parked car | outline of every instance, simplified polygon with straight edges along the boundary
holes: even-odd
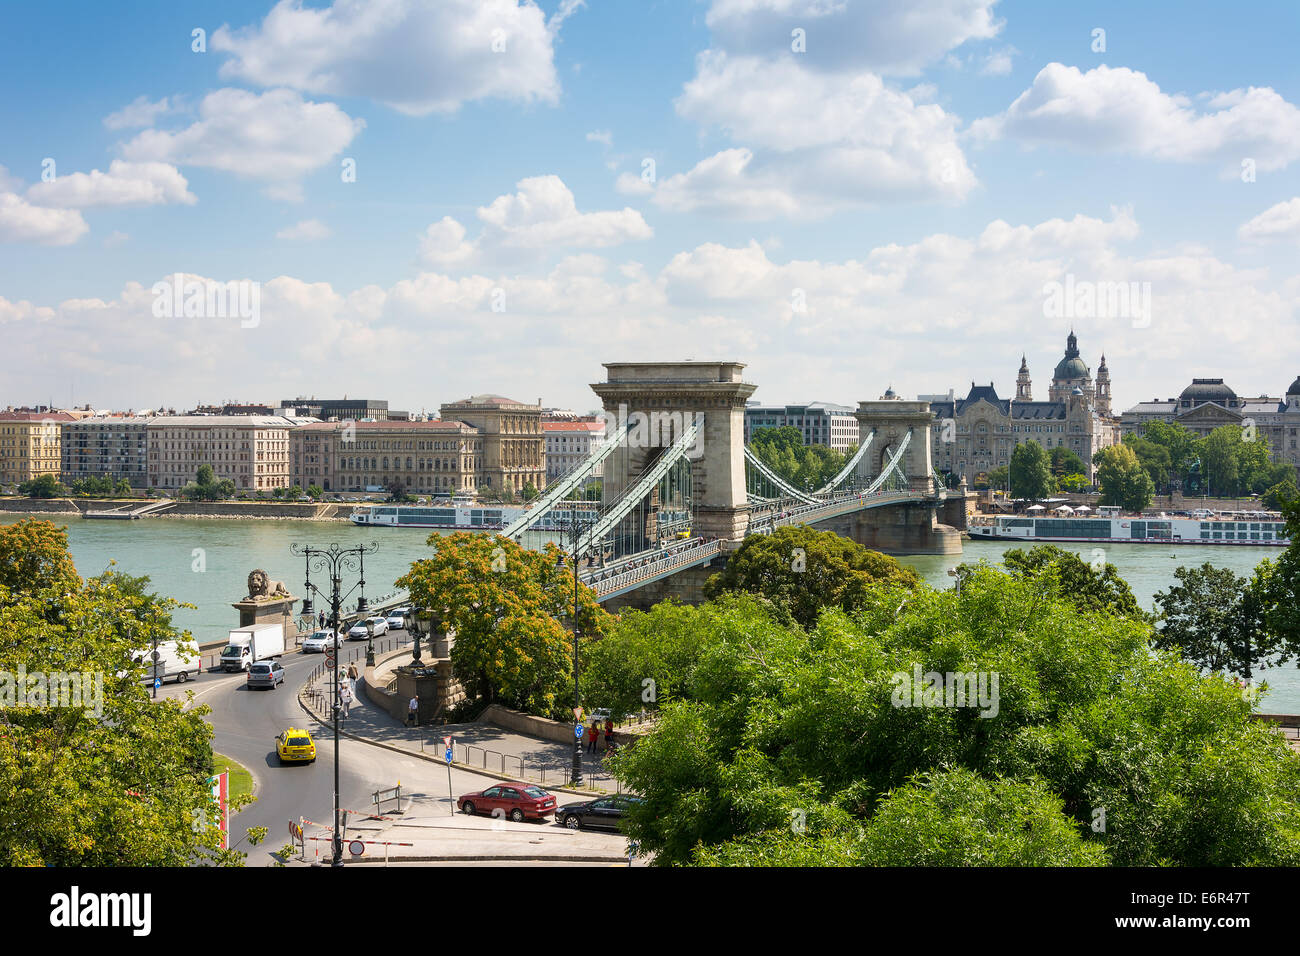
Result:
[[[348,630],[348,640],[355,640],[366,639],[368,635],[367,623],[374,623],[374,635],[378,636],[388,632],[389,628],[386,617],[377,617],[360,620]]]
[[[620,830],[626,814],[632,807],[641,802],[642,798],[629,795],[618,795],[594,800],[583,803],[566,805],[560,815],[560,820],[565,827],[571,829],[597,829]]]
[[[328,629],[314,631],[310,636],[302,641],[302,653],[323,653],[332,646],[337,650],[341,637],[337,633],[333,633]]]
[[[458,797],[458,806],[461,811],[470,815],[482,813],[494,816],[504,816],[515,822],[522,822],[527,819],[541,820],[556,813],[556,798],[540,787],[524,783],[509,783],[490,787],[483,790]]]
[[[316,748],[309,732],[304,729],[291,727],[276,737],[276,751],[280,763],[299,762],[313,763],[316,759]]]
[[[251,688],[256,687],[268,687],[272,689],[285,681],[285,670],[278,660],[267,660],[252,663],[248,669],[247,686]]]
[[[411,611],[410,607],[402,607],[391,610],[386,620],[388,628],[393,630],[406,628],[407,618]]]

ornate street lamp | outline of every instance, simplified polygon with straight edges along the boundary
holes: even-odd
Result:
[[[375,663],[373,641],[375,627],[373,619],[368,618],[366,621],[367,641],[366,661],[367,667],[374,667]]]
[[[425,609],[417,607],[412,609],[412,612],[408,619],[407,628],[413,638],[412,661],[412,667],[422,666],[420,644],[422,633],[422,623],[419,617]]]
[[[327,602],[330,609],[330,627],[334,635],[332,711],[334,746],[334,787],[333,791],[334,823],[332,866],[341,867],[343,851],[341,828],[340,787],[340,717],[339,632],[342,603],[353,591],[364,587],[363,555],[378,550],[377,543],[344,549],[333,543],[326,550],[292,544],[291,552],[304,557],[306,569],[305,597],[314,593]],[[327,593],[313,586],[310,580],[310,571],[314,568],[319,571],[328,573],[329,589]],[[342,588],[342,573],[358,569],[361,576],[357,584],[344,592]],[[359,612],[367,606],[363,594],[358,601]]]

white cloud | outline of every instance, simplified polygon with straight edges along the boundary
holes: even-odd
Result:
[[[20,178],[11,175],[8,169],[4,165],[0,165],[0,192],[17,192],[22,188],[23,182]]]
[[[330,237],[332,233],[328,226],[317,219],[305,219],[292,226],[279,230],[276,234],[276,239],[291,240],[320,240]]]
[[[172,108],[167,97],[154,102],[141,95],[126,106],[104,118],[103,123],[107,129],[118,129],[152,127],[159,117],[167,114]]]
[[[477,252],[475,245],[465,241],[466,229],[452,217],[447,216],[438,222],[429,225],[421,238],[421,256],[423,261],[437,268],[448,269],[459,269],[471,261]]]
[[[280,89],[258,94],[228,87],[208,94],[200,104],[198,121],[178,131],[145,130],[121,148],[126,159],[164,162],[220,169],[244,178],[265,181],[280,190],[279,197],[298,198],[298,180],[337,157],[365,125],[364,120],[351,118],[335,104],[306,101],[297,92]]]
[[[1240,171],[1242,159],[1253,159],[1261,171],[1279,170],[1300,158],[1300,111],[1269,87],[1257,87],[1201,96],[1205,108],[1197,108],[1187,96],[1166,94],[1141,71],[1100,66],[1086,72],[1058,63],[1050,63],[1039,72],[1029,89],[1022,93],[1003,114],[978,120],[970,128],[976,138],[1015,138],[1026,142],[1062,145],[1084,150],[1121,152],[1170,161],[1210,162],[1220,166],[1226,176]]]
[[[22,321],[33,319],[40,321],[54,318],[56,314],[55,310],[49,307],[36,307],[25,299],[14,303],[0,295],[0,324]]]
[[[612,133],[608,130],[589,131],[585,137],[588,142],[597,142],[601,143],[607,147],[612,147]]]
[[[1069,322],[1044,319],[1044,284],[1072,274],[1080,281],[1152,283],[1151,326],[1139,329],[1123,319],[1075,319],[1084,359],[1094,365],[1103,349],[1114,377],[1117,406],[1180,391],[1194,368],[1226,376],[1240,391],[1275,392],[1296,377],[1291,363],[1300,347],[1300,283],[1258,267],[1240,268],[1192,245],[1141,252],[1131,248],[1141,231],[1130,209],[1115,209],[1105,218],[1081,215],[1015,225],[997,220],[968,235],[934,233],[911,243],[880,245],[841,261],[781,259],[760,244],[703,244],[678,253],[658,269],[581,252],[544,269],[478,271],[455,276],[432,270],[392,284],[348,290],[283,275],[262,281],[261,322],[246,330],[235,320],[154,318],[149,278],[126,284],[116,296],[53,303],[43,314],[32,304],[0,302],[7,346],[17,355],[64,354],[80,391],[97,404],[152,406],[162,394],[177,406],[222,392],[236,363],[249,394],[278,393],[285,387],[283,353],[298,355],[292,387],[319,394],[336,384],[339,367],[385,367],[394,403],[418,408],[429,401],[423,372],[436,360],[444,396],[492,389],[585,409],[594,403],[585,383],[599,380],[601,362],[680,354],[745,361],[762,401],[856,400],[878,396],[889,382],[907,396],[994,379],[1001,393],[1011,392],[1022,349],[1041,391],[1061,353]],[[42,391],[47,373],[38,363],[18,363],[5,379],[14,397]],[[446,226],[442,249],[457,249],[466,237]],[[529,342],[531,362],[518,363],[519,341]],[[65,342],[83,339],[95,347],[68,352]],[[498,288],[506,311],[492,311]],[[807,307],[795,307],[795,289]]]
[[[88,226],[78,210],[49,208],[34,205],[14,193],[0,193],[0,242],[32,242],[43,245],[68,245],[75,242],[88,231]]]
[[[535,249],[553,246],[607,247],[630,241],[651,238],[653,231],[639,212],[628,207],[618,210],[583,213],[578,212],[574,194],[557,175],[547,175],[522,179],[516,185],[517,193],[499,196],[488,206],[478,208],[477,215],[487,228],[494,243],[502,246]]]
[[[835,71],[851,69],[894,75],[912,75],[966,41],[992,39],[1003,25],[992,14],[997,0],[872,0],[868,3],[839,0],[713,0],[705,21],[718,45],[731,52],[767,57],[796,55],[807,61],[809,69]],[[803,28],[806,38],[806,53],[791,53],[791,32]]]
[[[1013,67],[1012,56],[1010,51],[1006,50],[990,53],[986,56],[980,69],[980,74],[994,76],[1001,76],[1009,74]]]
[[[210,49],[233,56],[221,66],[220,76],[266,87],[285,86],[315,94],[367,97],[411,115],[454,112],[467,102],[490,98],[557,103],[560,89],[553,62],[555,34],[563,20],[582,5],[565,0],[548,25],[542,11],[534,3],[503,0],[339,0],[321,9],[305,8],[300,0],[280,0],[258,25],[235,30],[224,26],[211,34]]]
[[[102,244],[104,248],[114,248],[123,244],[129,240],[129,235],[119,230],[115,230],[103,239]]]
[[[1300,239],[1300,196],[1277,204],[1264,211],[1239,227],[1238,238],[1247,241],[1263,241],[1275,239]]]
[[[173,165],[160,162],[134,163],[114,159],[106,173],[96,169],[86,173],[61,174],[51,181],[36,182],[27,190],[26,198],[42,205],[68,209],[82,209],[99,206],[155,205],[173,203],[192,205],[198,201],[189,190],[187,180]]]
[[[711,50],[699,56],[696,73],[675,104],[680,114],[706,127],[718,126],[743,147],[723,151],[701,162],[688,173],[672,176],[657,189],[655,202],[674,210],[701,210],[744,218],[824,214],[844,207],[884,201],[962,199],[977,182],[957,142],[957,119],[937,105],[917,101],[931,92],[926,86],[908,93],[888,87],[877,75],[865,73],[836,75],[810,72],[791,59],[767,62],[751,57],[736,58]]]
[[[651,194],[654,189],[653,183],[640,175],[627,172],[619,174],[615,182],[615,188],[620,194],[642,196]]]

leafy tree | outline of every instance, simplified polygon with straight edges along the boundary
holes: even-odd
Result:
[[[856,449],[840,452],[824,445],[805,445],[801,431],[791,425],[778,428],[756,428],[751,435],[750,447],[761,460],[792,486],[805,490],[815,490],[830,482],[843,468]]]
[[[753,598],[700,618],[702,649],[680,697],[666,704],[653,732],[611,758],[621,781],[646,799],[628,814],[627,833],[662,865],[744,861],[749,864],[1108,863],[1119,866],[1292,865],[1300,861],[1300,761],[1276,732],[1251,719],[1250,705],[1230,682],[1149,648],[1149,625],[1109,611],[1085,611],[1062,597],[1049,575],[1019,577],[981,566],[969,572],[961,592],[881,586],[854,616],[828,610],[810,632],[780,624]],[[986,700],[998,707],[909,706],[897,696],[918,672],[986,674]]]
[[[532,482],[527,482],[520,493],[520,497],[526,502],[532,501],[540,495],[540,492]]]
[[[1139,462],[1132,448],[1122,444],[1101,449],[1094,457],[1097,467],[1097,476],[1101,491],[1100,500],[1101,505],[1118,506],[1132,512],[1139,512],[1150,505],[1154,497],[1155,487],[1151,477]]]
[[[1169,448],[1131,432],[1123,438],[1124,445],[1132,449],[1139,462],[1151,478],[1155,488],[1162,489],[1169,486],[1173,466]]]
[[[46,473],[18,485],[18,494],[32,498],[49,499],[67,495],[68,489],[60,483],[55,475]]]
[[[1190,663],[1204,670],[1229,672],[1250,679],[1258,665],[1281,662],[1281,653],[1277,636],[1266,626],[1264,594],[1271,565],[1266,561],[1253,579],[1239,577],[1228,569],[1216,567],[1207,562],[1198,568],[1178,567],[1174,573],[1179,583],[1155,595],[1159,625],[1153,644],[1159,649],[1174,650]]]
[[[1061,598],[1074,604],[1080,611],[1096,613],[1105,611],[1140,620],[1146,617],[1126,581],[1120,576],[1116,567],[1102,560],[1087,564],[1075,553],[1044,543],[1028,549],[1011,549],[1003,555],[1003,563],[1016,577],[1027,578],[1042,575],[1051,568],[1050,585]],[[970,565],[961,565],[959,577],[968,572]]]
[[[131,497],[135,494],[128,478],[119,478],[113,486],[113,494],[120,497]]]
[[[745,592],[760,596],[803,627],[813,626],[823,609],[837,606],[849,612],[861,606],[874,585],[884,582],[914,588],[921,582],[917,574],[891,557],[869,549],[832,532],[821,532],[804,525],[779,527],[770,535],[749,535],[729,560],[725,569],[709,578],[704,593],[713,599],[727,592]]]
[[[1008,466],[1000,466],[987,473],[986,478],[987,486],[995,490],[1006,491],[1009,486],[1009,481],[1010,471]]]
[[[1080,492],[1087,490],[1090,486],[1090,482],[1085,475],[1077,474],[1067,475],[1058,480],[1058,485],[1061,491]]]
[[[1209,435],[1198,440],[1195,446],[1209,494],[1227,496],[1237,494],[1240,475],[1240,461],[1241,429],[1233,424],[1214,429]]]
[[[1085,475],[1087,470],[1085,463],[1075,452],[1063,446],[1056,446],[1050,450],[1049,454],[1051,473],[1058,479],[1071,475]]]
[[[1262,496],[1261,500],[1264,506],[1270,510],[1281,510],[1285,503],[1300,497],[1300,488],[1297,488],[1294,471],[1268,489]]]
[[[1016,446],[1012,454],[1009,470],[1012,496],[1017,498],[1040,499],[1048,496],[1055,490],[1055,482],[1052,475],[1048,455],[1042,446],[1035,441],[1026,441]]]
[[[1197,440],[1197,435],[1185,427],[1178,424],[1155,421],[1145,424],[1141,438],[1166,449],[1169,455],[1168,472],[1171,481],[1176,480],[1185,487],[1189,480],[1193,463],[1196,459],[1195,444]],[[1153,481],[1157,480],[1153,474]]]
[[[1291,542],[1275,562],[1263,562],[1257,573],[1261,583],[1255,592],[1264,605],[1263,611],[1268,629],[1276,635],[1286,649],[1288,658],[1300,661],[1300,497],[1282,500],[1280,507],[1286,521],[1287,535]]]
[[[0,670],[8,676],[0,693],[0,862],[7,866],[174,866],[240,863],[243,853],[219,850],[220,830],[210,808],[209,776],[212,771],[211,729],[204,719],[206,706],[185,710],[180,700],[151,701],[144,683],[148,665],[137,653],[154,639],[177,639],[169,616],[176,603],[147,593],[147,580],[109,571],[83,582],[73,567],[61,532],[47,522],[21,522],[19,533],[0,532]],[[75,676],[83,695],[79,703],[48,694],[44,688],[58,684],[66,692]],[[22,688],[15,677],[19,670],[29,675]],[[232,802],[235,810],[253,798]]]
[[[461,531],[448,536],[432,533],[427,540],[435,555],[415,561],[397,585],[409,590],[412,603],[434,609],[442,624],[456,634],[451,656],[454,671],[468,696],[484,704],[496,703],[553,719],[571,716],[573,634],[564,622],[573,620],[575,598],[571,566],[560,561],[564,552],[549,543],[543,552],[527,550],[511,539]],[[578,628],[585,644],[606,634],[612,622],[588,587],[578,586]]]
[[[218,480],[211,465],[203,464],[197,469],[195,481],[188,484],[179,491],[180,496],[193,500],[214,501],[228,498],[234,494],[235,488],[233,482],[228,479]],[[257,496],[261,497],[260,490]]]
[[[310,484],[307,489],[307,494],[314,499],[319,499],[324,493],[320,485]]]

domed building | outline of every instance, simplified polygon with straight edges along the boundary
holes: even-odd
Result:
[[[1121,419],[1122,432],[1142,434],[1149,422],[1158,421],[1178,424],[1202,437],[1225,425],[1242,427],[1253,426],[1256,433],[1268,439],[1272,461],[1290,463],[1300,469],[1300,388],[1300,376],[1288,388],[1284,398],[1239,396],[1222,378],[1194,378],[1178,397],[1141,403],[1125,411]]]
[[[1081,355],[1073,329],[1068,335],[1064,355],[1055,367],[1047,401],[1033,401],[1031,377],[1026,357],[1022,355],[1014,399],[1000,399],[993,383],[978,387],[973,381],[965,400],[953,396],[928,396],[935,418],[932,445],[935,468],[940,472],[965,477],[970,486],[993,469],[1008,465],[1015,446],[1025,441],[1035,441],[1047,449],[1065,447],[1083,460],[1089,481],[1094,479],[1093,454],[1119,441],[1119,424],[1111,415],[1110,374],[1103,355],[1095,383]]]

